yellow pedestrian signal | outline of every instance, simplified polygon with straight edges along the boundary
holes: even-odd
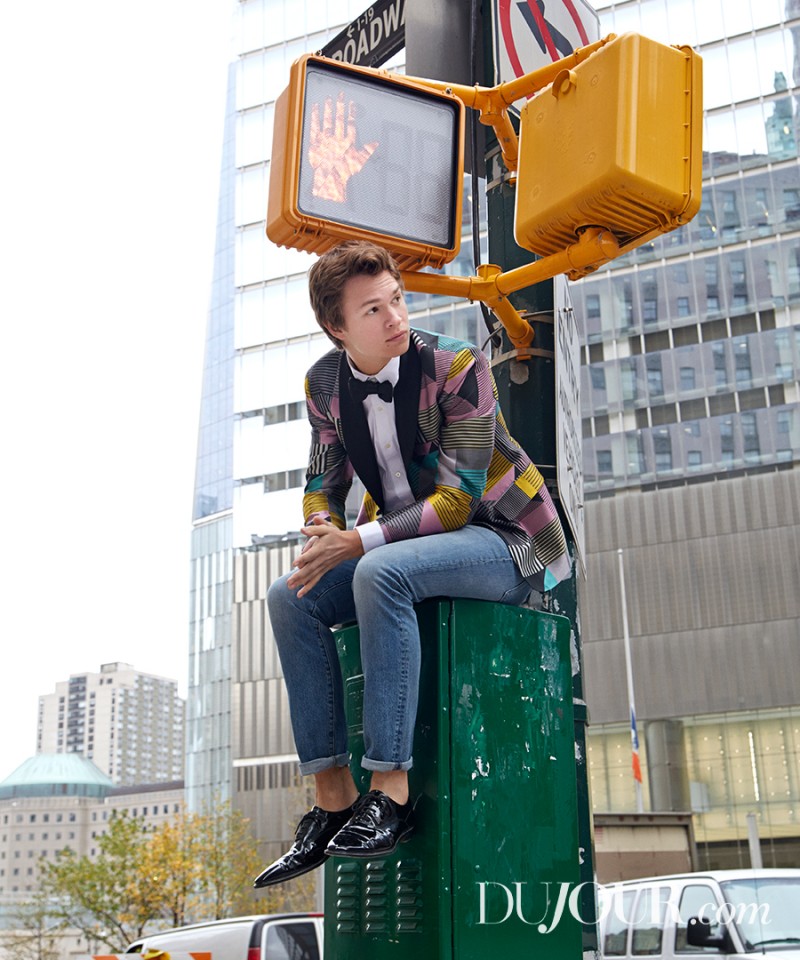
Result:
[[[400,77],[307,54],[292,65],[289,84],[276,103],[266,231],[273,243],[320,254],[346,239],[368,239],[389,249],[403,270],[416,270],[427,265],[438,267],[454,258],[460,247],[464,125],[464,104],[455,96]]]
[[[700,207],[702,168],[702,93],[701,60],[690,47],[670,47],[634,33],[613,39],[573,69],[564,69],[549,86],[531,99],[521,111],[515,229],[517,244],[543,256],[566,249],[585,227],[600,227],[612,231],[621,248],[643,242],[647,237],[675,229],[690,220]]]

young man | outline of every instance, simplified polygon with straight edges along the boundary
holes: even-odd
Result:
[[[290,574],[273,583],[268,595],[269,613],[284,672],[301,773],[315,776],[316,806],[301,819],[292,848],[255,879],[257,888],[278,883],[320,866],[327,856],[374,857],[391,853],[413,830],[407,771],[411,768],[421,646],[413,604],[433,596],[467,597],[511,604],[523,604],[532,588],[546,591],[570,573],[564,533],[540,473],[506,430],[487,359],[475,345],[410,328],[398,269],[385,249],[353,240],[324,254],[309,271],[310,295],[316,318],[336,346],[307,372],[306,393],[312,440],[304,502],[307,541]],[[350,771],[342,680],[331,626],[354,619],[359,625],[364,685],[363,721],[365,752],[360,764],[371,772],[371,791],[360,798]],[[346,530],[345,499],[355,472],[367,489],[355,529]]]

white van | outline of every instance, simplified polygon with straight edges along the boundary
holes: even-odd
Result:
[[[800,960],[800,869],[741,869],[667,876],[620,882],[598,887],[599,946],[604,959],[658,957],[664,960],[684,960],[693,955],[714,955],[737,960],[752,959],[754,954],[770,954],[770,960]]]
[[[247,916],[207,922],[171,929],[140,938],[128,946],[125,953],[141,953],[152,950],[159,950],[171,953],[211,952],[211,960],[322,960],[323,918],[321,914],[306,913]]]

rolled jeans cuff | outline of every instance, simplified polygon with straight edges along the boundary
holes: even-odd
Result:
[[[362,768],[373,771],[383,772],[398,771],[406,771],[412,768],[413,762],[413,757],[406,761],[400,762],[380,761],[371,759],[365,756],[361,761]]]
[[[337,767],[348,767],[351,758],[349,753],[343,753],[334,756],[316,759],[305,762],[299,762],[298,767],[299,773],[304,776],[319,773],[325,770]]]

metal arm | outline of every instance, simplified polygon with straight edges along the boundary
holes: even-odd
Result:
[[[517,169],[518,157],[518,136],[508,115],[508,107],[521,98],[530,96],[554,81],[557,76],[564,71],[569,71],[605,45],[617,37],[610,33],[607,37],[575,50],[570,55],[514,80],[502,83],[494,87],[468,86],[416,77],[408,77],[414,82],[454,94],[467,106],[480,111],[480,122],[494,129],[507,169],[512,172]]]
[[[590,226],[582,231],[577,241],[565,249],[504,273],[499,266],[492,264],[478,266],[478,276],[461,277],[403,270],[402,276],[405,287],[411,291],[462,297],[471,301],[479,300],[487,304],[499,318],[514,346],[522,351],[533,342],[533,329],[509,301],[508,294],[551,278],[564,272],[575,278],[591,271],[619,255],[620,250],[617,240],[609,230]]]

